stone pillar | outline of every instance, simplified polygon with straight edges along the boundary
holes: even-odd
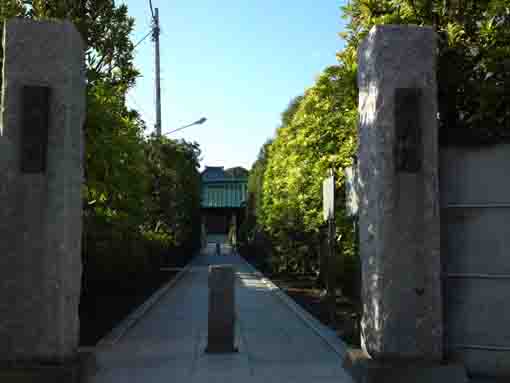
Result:
[[[362,346],[375,359],[414,359],[436,361],[442,359],[442,319],[440,281],[440,226],[439,217],[436,58],[437,45],[435,31],[428,27],[387,25],[373,27],[358,50],[359,119],[358,177],[360,250],[362,267],[362,294],[364,314],[362,320]]]
[[[83,157],[82,130],[85,114],[85,87],[84,46],[80,35],[70,22],[38,22],[12,18],[4,24],[4,53],[2,99],[0,132],[0,363],[63,363],[76,357],[79,337],[79,324],[78,309],[82,268],[81,256]]]
[[[208,322],[208,337],[207,352],[212,353],[228,353],[236,351],[234,343],[235,339],[235,272],[233,266],[228,265],[209,266],[209,299]]]

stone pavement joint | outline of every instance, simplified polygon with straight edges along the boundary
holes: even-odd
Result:
[[[96,368],[87,378],[86,383],[189,382],[193,383],[210,382],[290,382],[294,383],[307,382],[352,382],[352,378],[342,366],[342,357],[301,318],[274,293],[279,289],[271,288],[242,258],[234,256],[213,256],[215,246],[211,246],[206,254],[195,258],[188,272],[160,297],[157,303],[148,311],[110,347],[98,347],[95,352]],[[235,296],[236,314],[235,339],[238,352],[227,354],[206,354],[208,323],[208,266],[232,263],[236,270],[236,287]]]
[[[275,294],[279,298],[307,325],[320,337],[321,337],[328,346],[332,348],[334,352],[338,354],[343,361],[347,356],[347,345],[339,339],[335,331],[324,325],[318,320],[300,306],[289,296],[269,279],[265,277],[262,273],[249,264],[247,265],[253,269],[254,274],[260,278]]]

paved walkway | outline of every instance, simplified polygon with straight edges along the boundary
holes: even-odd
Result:
[[[341,356],[275,294],[274,288],[263,281],[245,261],[238,257],[204,255],[196,258],[191,269],[121,339],[111,346],[103,346],[96,352],[97,370],[89,379],[90,383],[170,382],[183,383],[222,382],[250,383],[291,382],[339,382],[352,383],[351,379],[341,367]],[[208,265],[222,263],[234,264],[237,270],[236,301],[238,315],[237,334],[239,352],[234,354],[213,355],[204,353],[207,341],[207,316],[208,292],[207,279]]]

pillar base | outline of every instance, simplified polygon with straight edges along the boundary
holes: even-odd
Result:
[[[447,364],[418,360],[393,359],[384,361],[372,359],[361,349],[349,349],[343,362],[343,366],[348,372],[356,383],[406,383],[410,382],[417,383],[465,383],[469,382],[464,366],[457,364]]]
[[[80,352],[77,358],[75,359],[59,363],[27,362],[0,362],[0,382],[17,383],[30,383],[41,382],[64,383],[80,383],[85,382],[85,377],[91,373],[92,367],[94,360],[94,354],[87,352]]]
[[[205,350],[205,353],[212,354],[224,354],[237,353],[238,351],[239,350],[235,347],[212,347],[208,346]]]

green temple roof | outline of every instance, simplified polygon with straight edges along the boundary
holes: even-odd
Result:
[[[234,176],[231,172],[223,170],[223,167],[207,167],[202,173],[202,200],[201,204],[202,208],[239,208],[247,198],[247,173],[237,172]]]

